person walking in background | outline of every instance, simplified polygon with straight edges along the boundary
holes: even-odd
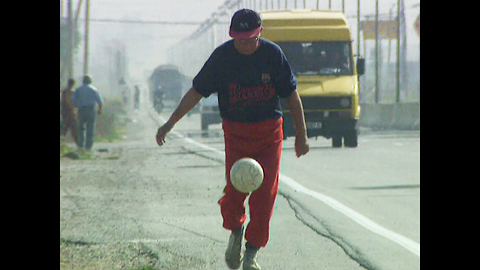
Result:
[[[138,85],[135,85],[134,102],[134,108],[135,110],[139,110],[140,106],[140,90]]]
[[[71,100],[74,94],[74,90],[73,88],[75,84],[75,80],[69,78],[67,86],[61,93],[61,114],[63,122],[61,133],[62,136],[66,137],[69,130],[70,130],[76,144],[78,145],[78,138],[77,119],[77,115],[75,106]]]
[[[295,123],[297,134],[295,142],[295,149],[297,157],[303,156],[309,152],[309,147],[302,104],[296,89],[297,81],[283,52],[278,45],[259,37],[263,28],[260,16],[256,11],[242,8],[233,15],[230,28],[230,35],[233,39],[221,45],[215,50],[193,81],[193,86],[186,94],[168,121],[157,131],[156,140],[160,147],[164,144],[167,133],[203,98],[218,92],[218,100],[225,135],[226,175],[226,185],[223,196],[219,202],[223,219],[223,227],[231,232],[225,258],[227,265],[230,269],[239,269],[243,262],[243,270],[257,270],[261,269],[257,262],[257,251],[266,246],[269,239],[269,228],[278,189],[283,136],[282,125],[283,121],[280,103],[281,97],[287,100]],[[250,222],[245,228],[244,224],[247,218],[245,210],[245,201],[249,194],[245,194],[235,189],[230,180],[230,170],[234,163],[245,156],[256,159],[263,167],[265,175],[262,185],[250,195],[249,203],[250,209]],[[242,241],[245,229],[246,251],[242,255]]]
[[[83,78],[83,85],[75,90],[75,92],[71,101],[78,107],[78,142],[77,144],[80,150],[84,149],[88,151],[92,149],[94,141],[96,122],[96,104],[98,104],[98,115],[102,114],[102,109],[104,102],[102,95],[98,91],[92,84],[92,80],[90,76],[86,75]]]

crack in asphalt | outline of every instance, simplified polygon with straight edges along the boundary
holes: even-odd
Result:
[[[301,204],[291,196],[282,191],[279,191],[279,195],[286,199],[290,207],[294,212],[296,218],[306,226],[318,234],[332,241],[340,247],[350,258],[358,263],[362,267],[368,270],[377,270],[377,268],[368,261],[361,252],[360,250],[349,244],[341,237],[335,234],[317,217],[311,213]],[[315,226],[307,221],[305,217],[302,214],[302,213],[314,219],[321,227]]]

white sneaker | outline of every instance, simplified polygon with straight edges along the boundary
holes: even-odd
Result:
[[[225,254],[225,258],[227,265],[230,269],[239,269],[241,265],[242,259],[242,253],[241,255],[242,247],[242,242],[243,236],[244,228],[242,225],[240,232],[235,233],[233,230],[230,236],[228,246]]]
[[[243,264],[243,270],[261,270],[261,268],[258,264],[256,260],[257,255],[257,251],[255,250],[246,250],[245,252]]]

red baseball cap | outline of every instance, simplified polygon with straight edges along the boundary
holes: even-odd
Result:
[[[252,10],[248,9],[241,9],[234,14],[232,18],[230,28],[229,35],[234,39],[242,40],[243,39],[247,39],[259,36],[260,33],[263,28],[262,25],[262,21],[260,15],[256,12]]]

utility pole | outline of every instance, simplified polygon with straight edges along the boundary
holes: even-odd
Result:
[[[89,14],[90,4],[90,0],[86,0],[85,17],[86,17],[85,24],[84,44],[84,68],[83,72],[85,76],[86,75],[88,74],[89,54],[89,20],[90,22]]]
[[[60,81],[63,77],[63,76],[65,69],[65,56],[64,56],[60,58]],[[64,0],[60,0],[60,23],[62,23],[63,16],[64,12]]]
[[[361,37],[361,17],[360,19],[361,13],[361,0],[357,0],[357,52],[356,50],[357,56],[357,60],[360,56],[360,53],[361,45],[360,41]]]
[[[396,84],[396,103],[400,103],[401,77],[400,79],[401,73],[401,22],[402,24],[401,15],[402,15],[401,10],[401,0],[398,0],[397,3],[397,57]]]
[[[379,42],[380,44],[379,37],[379,0],[376,0],[376,4],[375,23],[375,74],[375,104],[379,103],[380,96],[379,89],[380,84],[379,77],[380,76],[379,71]]]
[[[68,0],[67,5],[67,24],[68,32],[67,53],[67,57],[66,62],[67,70],[67,74],[69,78],[73,78],[74,76],[73,62],[74,50],[74,31],[75,31],[72,13],[73,13],[72,0]]]

